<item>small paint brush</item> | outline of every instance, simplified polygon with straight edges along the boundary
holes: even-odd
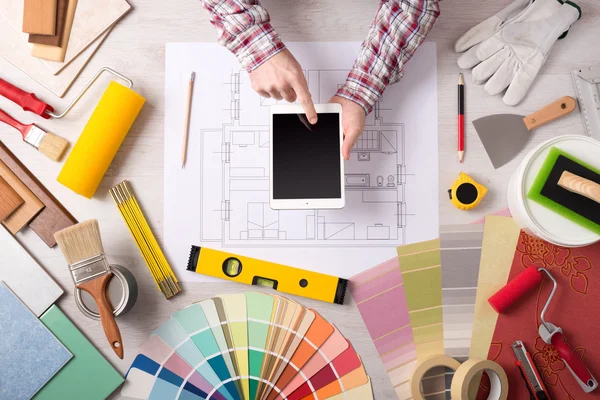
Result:
[[[2,110],[0,110],[0,120],[20,131],[24,141],[37,149],[43,154],[54,161],[59,161],[69,145],[69,142],[61,137],[49,132],[47,132],[33,124],[23,124],[13,118],[8,114]]]
[[[120,332],[113,313],[113,309],[107,297],[106,290],[109,282],[113,275],[110,269],[103,247],[97,220],[89,220],[64,229],[55,234],[55,238],[69,266],[76,287],[89,293],[94,299],[98,307],[101,321],[105,334],[114,352],[122,359],[124,351]]]

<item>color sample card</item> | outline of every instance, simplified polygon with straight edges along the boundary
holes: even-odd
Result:
[[[397,248],[410,318],[418,359],[422,360],[429,355],[444,353],[443,340],[442,292],[440,241],[437,239],[430,241],[403,246]]]
[[[418,360],[422,360],[431,355],[443,354],[444,347],[442,301],[442,282],[440,240],[435,240],[397,247],[398,257],[403,280],[415,346]],[[453,376],[453,372],[433,369],[426,374],[422,382],[422,392],[430,394],[427,399],[435,399],[439,397],[436,393],[445,392],[445,396],[449,395],[449,382]]]
[[[248,377],[249,373],[248,356],[248,324],[246,306],[246,296],[243,294],[231,294],[227,295],[216,296],[222,300],[223,310],[226,316],[227,323],[223,329],[228,329],[231,337],[232,346],[233,350],[234,348],[238,374],[241,378],[242,398],[249,399],[249,381]]]
[[[349,289],[378,352],[394,388],[398,399],[403,400],[411,398],[410,377],[417,363],[417,356],[403,281],[398,258],[396,257],[349,279]],[[386,317],[382,319],[381,314],[382,309],[386,309]]]
[[[121,393],[128,397],[143,399],[148,398],[159,398],[170,393],[188,392],[205,399],[214,390],[214,386],[210,383],[158,336],[152,335],[140,349],[127,375],[127,380],[123,387]],[[213,397],[220,400],[226,399],[218,391]]]
[[[94,400],[102,400],[106,398],[122,384],[124,379],[89,341],[82,333],[57,306],[54,305],[40,317],[41,321],[72,354],[73,358],[34,396],[33,400],[79,399]]]
[[[173,314],[173,319],[177,320],[192,341],[205,358],[210,366],[232,396],[237,396],[237,389],[226,363],[202,308],[198,303]]]
[[[442,300],[444,347],[444,353],[462,362],[468,360],[471,343],[471,335],[474,316],[475,304],[483,238],[484,224],[468,224],[466,225],[440,226],[440,237],[442,272]]]
[[[0,399],[22,400],[27,400],[34,396],[73,356],[69,351],[20,300],[9,288],[4,282],[0,282],[0,364],[2,368],[0,375]]]
[[[158,336],[176,352],[185,362],[194,367],[197,372],[208,381],[213,388],[218,388],[219,392],[228,400],[234,400],[233,395],[228,392],[227,388],[220,385],[221,381],[204,356],[189,337],[185,331],[177,321],[178,320],[172,318],[155,330],[152,334]]]
[[[270,328],[270,322],[273,317],[275,299],[271,296],[258,293],[246,293],[247,314],[248,326],[248,343],[249,347],[248,351],[249,369],[249,387],[250,393],[248,397],[252,399],[256,397],[257,391],[261,376],[261,371],[265,355],[265,351]]]
[[[473,358],[486,359],[498,317],[498,313],[492,309],[487,300],[506,284],[520,233],[520,229],[512,218],[499,216],[487,216],[485,221],[476,297],[471,345],[469,357]]]
[[[337,329],[315,312],[291,300],[277,296],[251,292],[242,294],[222,295],[192,305],[173,314],[171,318],[153,331],[149,339],[140,349],[127,373],[121,394],[129,398],[165,400],[172,399],[197,400],[205,399],[228,400],[271,399],[282,398],[282,390],[292,395],[290,399],[331,397],[361,388],[363,394],[367,392],[365,384],[369,382],[361,360],[350,344]],[[363,398],[372,398],[372,394],[365,394]]]
[[[346,350],[310,378],[286,398],[290,400],[299,400],[309,396],[316,391],[334,382],[341,386],[340,376],[341,377],[361,367],[362,362],[349,342]],[[364,381],[360,382],[362,384],[366,383],[366,375]]]
[[[324,368],[347,349],[349,345],[347,341],[339,331],[335,329],[334,333],[330,336],[320,349],[313,356],[300,371],[283,390],[281,395],[277,398],[283,398],[283,396],[288,396],[301,386],[305,382],[312,377],[323,368]]]
[[[329,323],[313,310],[308,310],[315,315],[313,322],[306,333],[301,342],[298,346],[288,364],[284,369],[281,375],[276,381],[273,389],[268,393],[267,400],[272,400],[276,398],[278,394],[306,364],[318,350],[333,333],[335,329],[333,325]]]

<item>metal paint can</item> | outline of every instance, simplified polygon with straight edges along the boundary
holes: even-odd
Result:
[[[119,265],[111,264],[110,267],[113,277],[108,284],[107,291],[108,298],[113,308],[114,317],[118,317],[128,312],[134,305],[137,299],[138,293],[138,289],[137,282],[133,274],[125,268]],[[76,289],[74,295],[76,304],[82,313],[88,317],[95,320],[100,320],[97,306],[91,295],[84,291]]]

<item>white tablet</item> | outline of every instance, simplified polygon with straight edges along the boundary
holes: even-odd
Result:
[[[341,120],[342,107],[338,104],[315,104],[318,115],[318,122],[314,125],[309,124],[301,105],[291,104],[270,106],[270,205],[272,209],[308,209],[343,208],[345,203],[344,182],[344,166],[341,150],[343,139]]]

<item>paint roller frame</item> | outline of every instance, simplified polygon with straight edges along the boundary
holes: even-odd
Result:
[[[558,287],[558,283],[549,271],[544,268],[538,268],[531,266],[515,277],[505,286],[488,299],[491,306],[500,314],[504,312],[507,308],[541,282],[543,278],[529,287],[524,286],[520,288],[516,288],[517,292],[509,306],[504,303],[504,307],[499,309],[497,304],[494,298],[508,287],[510,283],[525,278],[520,278],[519,275],[527,274],[527,270],[536,270],[540,275],[544,274],[553,282],[553,288],[544,306],[540,315],[541,324],[538,330],[539,335],[546,344],[554,346],[557,351],[559,356],[564,362],[568,370],[585,393],[589,393],[597,389],[599,385],[597,381],[585,365],[582,360],[577,357],[566,341],[562,328],[555,325],[545,320],[545,315],[554,296]]]
[[[121,79],[122,80],[127,83],[127,87],[132,90],[133,86],[133,81],[120,73],[108,67],[102,67],[86,85],[61,114],[55,114],[54,112],[47,110],[45,112],[46,114],[55,119],[61,119],[65,117],[83,97],[104,72],[106,72]]]

